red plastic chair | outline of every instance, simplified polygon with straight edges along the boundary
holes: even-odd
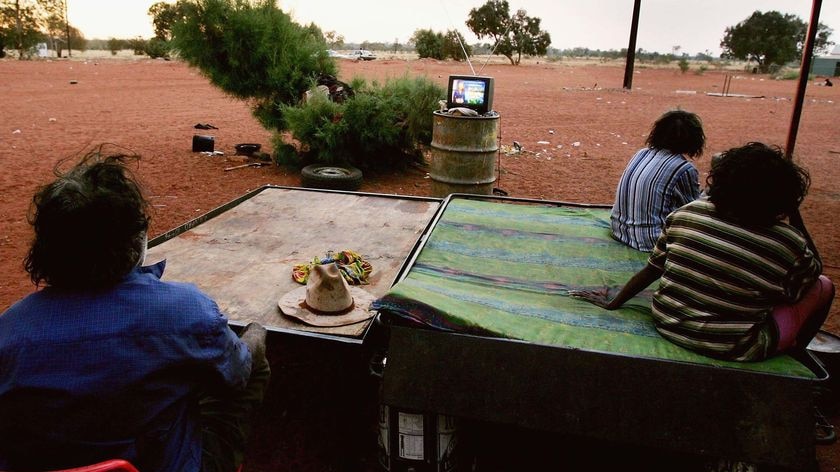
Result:
[[[132,464],[125,460],[121,459],[112,459],[90,465],[67,469],[56,470],[51,472],[139,472]]]

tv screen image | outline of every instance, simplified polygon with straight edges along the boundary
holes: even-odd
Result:
[[[492,109],[493,85],[493,80],[491,77],[469,76],[450,76],[448,86],[448,99],[447,104],[449,108],[462,107],[473,109],[482,114],[486,113]]]

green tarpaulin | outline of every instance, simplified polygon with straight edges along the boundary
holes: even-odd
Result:
[[[449,203],[407,275],[376,303],[376,307],[436,328],[466,333],[518,339],[536,343],[626,355],[719,366],[810,378],[816,377],[810,370],[789,356],[778,356],[760,363],[738,363],[712,359],[681,348],[662,338],[655,329],[650,314],[650,297],[655,284],[617,311],[608,311],[569,296],[568,290],[608,287],[613,294],[646,263],[647,255],[616,242],[609,235],[609,210],[601,208],[562,207],[487,201],[456,198]]]

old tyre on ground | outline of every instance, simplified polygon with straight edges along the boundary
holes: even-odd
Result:
[[[335,166],[329,165],[315,164],[304,167],[301,171],[301,182],[303,187],[339,190],[357,190],[361,185],[363,176],[361,170],[348,166]]]

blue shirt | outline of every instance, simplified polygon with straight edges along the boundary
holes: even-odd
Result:
[[[638,151],[629,162],[619,181],[611,214],[611,227],[614,238],[638,250],[650,252],[656,243],[667,215],[700,196],[699,173],[694,165],[681,155],[665,150],[645,148]]]
[[[185,472],[201,470],[201,440],[197,398],[200,393],[244,388],[250,374],[251,356],[245,344],[234,334],[215,303],[192,285],[161,281],[162,264],[133,270],[119,285],[103,291],[71,292],[49,287],[31,294],[11,307],[0,317],[0,470],[51,469],[83,465],[111,458],[125,458],[144,472],[160,471]]]

